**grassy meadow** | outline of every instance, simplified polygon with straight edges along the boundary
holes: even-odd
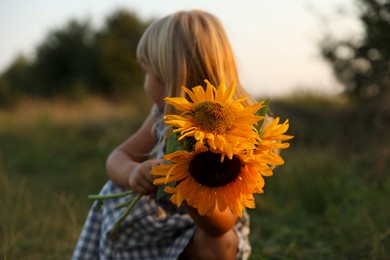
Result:
[[[327,98],[310,95],[297,96],[271,101],[271,109],[276,116],[290,119],[290,133],[295,135],[291,147],[282,153],[287,164],[276,169],[274,176],[266,178],[265,194],[256,196],[257,208],[249,211],[251,218],[251,238],[253,250],[252,259],[390,259],[390,214],[388,201],[390,197],[390,158],[389,123],[373,117],[369,110],[362,111],[340,98]],[[0,111],[0,259],[69,259],[91,203],[87,198],[88,194],[98,192],[106,179],[104,163],[108,153],[134,131],[148,112],[148,106],[142,102],[116,105],[97,98],[90,98],[72,104],[64,101],[48,102],[35,102],[26,100],[12,111]]]

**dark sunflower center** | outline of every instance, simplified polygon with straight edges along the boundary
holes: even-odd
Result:
[[[223,103],[216,102],[212,101],[204,101],[199,103],[193,108],[192,112],[192,116],[193,120],[200,129],[206,131],[210,132],[223,133],[230,130],[235,120],[235,116],[229,106]]]
[[[198,153],[191,161],[189,165],[189,172],[194,179],[199,183],[205,186],[210,187],[217,187],[226,185],[231,182],[235,180],[239,174],[241,169],[241,164],[239,159],[235,155],[231,160],[226,157],[222,163],[221,160],[221,155],[215,153],[209,152]]]

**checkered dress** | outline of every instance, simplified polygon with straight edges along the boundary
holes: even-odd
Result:
[[[110,238],[110,234],[116,221],[125,209],[116,209],[115,207],[129,200],[133,194],[126,197],[115,198],[104,201],[102,205],[96,202],[93,205],[88,215],[73,254],[72,260],[80,259],[84,260],[91,259],[165,259],[177,259],[189,242],[194,233],[196,226],[188,213],[182,208],[178,208],[170,202],[166,196],[158,200],[150,196],[144,196],[140,199],[131,212],[122,223],[118,234],[115,239]],[[248,259],[251,249],[248,238],[249,232],[249,216],[245,211],[242,218],[239,218],[234,227],[239,241],[237,259]],[[118,186],[109,180],[101,190],[100,195],[116,193],[126,191],[126,189]],[[162,134],[163,124],[156,125],[156,132],[161,135]],[[157,113],[155,108],[153,113]]]

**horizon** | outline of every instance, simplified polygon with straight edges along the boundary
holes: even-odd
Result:
[[[46,0],[35,3],[5,0],[0,3],[0,34],[2,38],[0,57],[0,73],[4,71],[12,62],[21,53],[29,58],[33,57],[35,48],[44,40],[49,31],[63,28],[71,19],[82,20],[89,19],[94,29],[99,28],[103,25],[106,18],[116,10],[120,8],[135,12],[144,20],[152,18],[158,18],[179,10],[200,9],[213,13],[220,19],[228,35],[236,56],[241,81],[251,95],[258,96],[266,96],[270,97],[288,95],[297,90],[325,94],[336,94],[342,89],[333,75],[330,66],[320,57],[319,42],[329,30],[337,36],[351,36],[361,33],[357,22],[351,16],[353,0],[341,5],[335,0],[329,0],[319,3],[314,0],[298,0],[293,3],[287,0],[276,2],[250,0],[238,8],[236,2],[232,0],[222,2],[217,0],[212,2],[205,0],[184,2],[176,0],[165,1],[164,6],[156,0],[151,0],[142,2],[118,0],[109,2],[102,0],[87,0],[80,3],[73,1],[61,1],[53,2]],[[344,12],[344,16],[337,16],[336,28],[334,19],[330,22],[330,17],[335,18],[336,12]]]

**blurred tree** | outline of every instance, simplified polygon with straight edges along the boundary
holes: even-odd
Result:
[[[14,105],[23,93],[29,92],[29,85],[32,80],[31,67],[31,63],[26,57],[22,55],[18,55],[13,62],[3,73],[0,78],[0,106],[8,107]]]
[[[97,84],[95,77],[97,71],[96,62],[96,53],[94,43],[94,33],[88,21],[82,22],[72,20],[62,29],[53,31],[49,34],[41,45],[37,47],[35,61],[33,65],[33,71],[37,81],[32,85],[34,94],[42,95],[46,97],[61,94],[72,95],[78,92],[87,92],[93,89],[93,85]]]
[[[136,49],[140,38],[148,23],[141,20],[135,13],[122,10],[118,10],[106,19],[105,27],[96,34],[96,43],[98,51],[98,62],[102,79],[101,91],[106,94],[116,97],[122,97],[127,95],[133,90],[139,90],[143,85],[143,73],[140,66],[137,61],[136,56]]]
[[[356,0],[359,12],[359,17],[364,29],[363,37],[360,39],[335,40],[332,36],[327,35],[324,40],[321,49],[324,58],[330,63],[337,78],[345,87],[345,93],[353,99],[359,101],[375,101],[379,99],[387,99],[390,95],[390,0]]]
[[[24,95],[48,98],[61,95],[73,98],[91,94],[100,94],[110,98],[122,99],[130,96],[132,92],[142,89],[143,73],[136,59],[136,50],[139,39],[149,22],[144,22],[134,13],[123,10],[118,10],[108,17],[103,28],[98,31],[93,30],[88,20],[84,21],[71,20],[62,28],[49,32],[43,42],[37,46],[34,60],[29,60],[22,56],[15,59],[9,68],[0,75],[0,105],[15,103],[19,97]]]

